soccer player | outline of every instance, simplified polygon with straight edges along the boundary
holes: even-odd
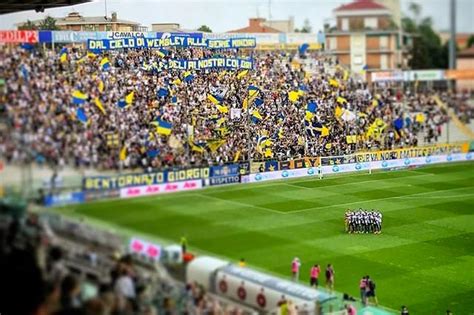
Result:
[[[246,262],[244,258],[241,258],[239,262],[239,267],[245,267],[246,266]]]
[[[409,312],[406,306],[403,305],[401,308],[401,315],[409,315]]]
[[[326,268],[325,274],[326,278],[326,287],[332,292],[334,289],[334,270],[331,264],[328,264]]]
[[[299,258],[295,257],[292,262],[291,266],[292,276],[292,280],[296,282],[299,280],[299,271],[301,264],[299,260]]]
[[[313,287],[317,288],[319,284],[318,278],[320,273],[320,266],[317,264],[316,264],[311,268],[310,273],[310,286]]]

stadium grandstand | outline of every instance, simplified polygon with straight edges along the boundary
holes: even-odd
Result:
[[[474,94],[470,91],[456,91],[448,71],[433,70],[440,85],[423,78],[427,70],[355,71],[340,62],[337,52],[324,50],[316,34],[275,36],[289,41],[268,46],[269,34],[182,32],[42,31],[21,29],[0,31],[0,280],[0,315],[125,315],[190,314],[234,315],[279,314],[283,315],[430,314],[470,314],[474,279],[468,271],[472,267],[474,119]],[[0,13],[76,4],[88,1],[10,2],[0,5]],[[357,5],[367,5],[372,0],[356,0]],[[287,38],[304,38],[297,43]]]

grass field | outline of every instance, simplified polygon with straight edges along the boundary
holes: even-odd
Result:
[[[411,314],[443,314],[448,308],[458,315],[474,313],[474,163],[462,163],[455,165],[445,165],[398,171],[328,177],[322,180],[302,179],[220,187],[191,192],[145,198],[99,202],[75,207],[75,213],[106,221],[122,227],[176,241],[183,235],[187,236],[191,249],[206,251],[235,260],[245,257],[249,264],[288,277],[292,258],[297,255],[302,261],[302,279],[307,282],[310,266],[315,263],[334,265],[336,290],[358,297],[358,280],[367,273],[376,281],[379,304],[397,309],[403,304],[408,306]],[[382,235],[348,235],[344,233],[343,215],[346,208],[380,208],[384,216]]]

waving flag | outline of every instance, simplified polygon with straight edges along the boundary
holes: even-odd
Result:
[[[105,115],[106,113],[102,103],[98,97],[95,97],[94,100],[95,105],[98,107],[101,112]]]
[[[251,118],[252,122],[257,123],[259,123],[262,119],[262,117],[258,110],[254,110],[252,113],[252,117]]]
[[[160,150],[156,149],[150,149],[148,150],[147,151],[147,157],[152,158],[154,158],[158,156],[160,152]]]
[[[103,92],[105,87],[104,84],[103,80],[100,80],[99,83],[98,88],[101,93]]]
[[[183,82],[178,78],[177,78],[171,82],[172,83],[170,84],[179,85]]]
[[[126,104],[131,105],[133,103],[134,97],[134,91],[131,91],[127,96],[126,94],[125,100]]]
[[[125,146],[120,150],[119,157],[120,161],[124,161],[127,157],[127,149]]]
[[[102,70],[106,70],[110,68],[110,62],[108,58],[107,57],[103,57],[105,58],[102,58],[100,62],[100,66]]]
[[[244,77],[248,74],[249,70],[244,70],[240,72],[239,72],[237,76],[237,79],[240,79]]]
[[[74,90],[72,94],[73,102],[73,104],[79,105],[85,103],[88,97],[87,95],[78,90]]]
[[[162,58],[168,55],[168,51],[164,49],[161,49],[157,50],[157,52],[158,56]]]
[[[216,105],[220,105],[221,101],[222,103],[222,98],[221,98],[218,96],[212,94],[208,94],[207,98],[214,104]]]
[[[301,94],[297,91],[291,91],[288,93],[288,97],[291,102],[295,102],[299,99],[300,95]]]
[[[169,93],[168,89],[163,87],[162,87],[158,90],[157,95],[160,97],[166,97]]]
[[[317,109],[317,103],[315,102],[311,102],[307,104],[306,111],[308,111],[312,113],[314,113]]]
[[[127,108],[131,106],[129,105],[128,105],[124,99],[120,99],[117,103],[117,106],[121,108]]]
[[[333,87],[337,87],[335,88],[339,87],[339,83],[338,81],[334,79],[330,79],[329,81],[329,85]]]
[[[347,99],[346,99],[342,97],[338,96],[336,100],[337,103],[342,104],[347,103]]]
[[[189,141],[189,145],[190,145],[192,151],[200,153],[204,153],[205,151],[204,146],[205,148],[206,143],[200,143],[202,142],[196,143],[192,141]]]
[[[248,95],[251,97],[253,97],[257,95],[260,91],[261,90],[257,87],[253,85],[250,85],[248,88]]]
[[[60,52],[60,62],[63,63],[67,61],[67,57],[68,49],[65,47],[63,47]]]
[[[400,117],[398,118],[393,121],[393,125],[397,131],[403,128],[404,124],[403,118]]]
[[[82,107],[78,107],[76,111],[76,116],[78,120],[84,123],[86,123],[88,122],[88,118],[83,108]]]
[[[158,134],[165,135],[170,135],[172,130],[172,124],[169,122],[159,119],[157,119],[156,124],[157,122],[157,126],[156,130]]]
[[[307,43],[302,43],[304,44],[300,45],[298,49],[299,53],[300,54],[304,54],[307,50],[309,48],[309,44]]]
[[[260,98],[256,98],[254,101],[255,106],[259,106],[258,107],[262,105],[263,105],[264,101]]]
[[[184,77],[184,81],[190,83],[188,82],[192,82],[194,79],[194,75],[190,72],[192,71],[186,71],[183,76]]]

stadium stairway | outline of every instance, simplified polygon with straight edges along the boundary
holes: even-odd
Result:
[[[447,137],[449,134],[449,140],[448,138],[441,140],[441,142],[456,141],[470,140],[474,139],[474,121],[472,121],[467,125],[462,122],[456,115],[452,109],[448,107],[448,105],[441,100],[437,94],[433,98],[439,107],[447,111],[449,118],[452,123],[444,126],[443,131],[445,130],[448,132],[443,132],[441,138]]]

